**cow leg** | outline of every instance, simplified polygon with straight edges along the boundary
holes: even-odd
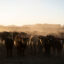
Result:
[[[22,56],[26,55],[23,53],[25,53],[25,49],[23,47],[22,50]]]
[[[12,57],[12,49],[10,49],[10,57]]]
[[[9,49],[7,49],[7,57],[9,57]]]
[[[19,54],[19,47],[17,45],[16,50],[17,55],[16,53],[17,57]]]

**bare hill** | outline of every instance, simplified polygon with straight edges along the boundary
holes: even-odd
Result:
[[[59,24],[37,24],[33,25],[29,25],[19,26],[10,25],[12,26],[0,26],[0,32],[5,31],[11,32],[9,31],[14,32],[14,31],[21,32],[26,32],[31,34],[44,35],[51,33],[55,33],[64,32],[64,26],[62,26]]]

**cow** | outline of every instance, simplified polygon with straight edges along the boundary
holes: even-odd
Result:
[[[26,33],[25,35],[23,31],[21,35],[21,33],[17,35],[15,39],[16,45],[15,45],[17,49],[17,55],[19,55],[22,56],[20,55],[24,56],[24,53],[27,46],[27,41],[28,43],[29,39],[26,35]]]
[[[32,36],[31,41],[31,49],[33,50],[31,50],[33,54],[34,55],[38,54],[39,50],[40,39],[39,38],[37,35],[33,35],[35,36]]]
[[[7,53],[7,57],[11,57],[12,55],[12,51],[14,43],[14,41],[12,37],[13,37],[10,32],[2,32],[1,36],[2,42],[4,39],[4,44],[6,48]]]
[[[14,43],[14,40],[10,38],[6,37],[5,40],[5,45],[7,52],[7,57],[11,57],[12,56],[12,52]]]
[[[48,40],[50,47],[50,55],[52,52],[52,55],[55,55],[56,47],[55,37],[52,35],[47,35]]]
[[[58,38],[56,38],[56,42],[55,40],[56,46],[57,56],[58,56],[62,55],[63,45],[62,39]]]

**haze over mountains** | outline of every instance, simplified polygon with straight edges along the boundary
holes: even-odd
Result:
[[[37,24],[33,25],[29,25],[19,26],[12,25],[8,26],[4,26],[0,25],[0,32],[6,31],[11,32],[17,31],[18,32],[26,32],[30,34],[34,34],[37,35],[35,34],[40,35],[45,35],[51,33],[51,34],[55,33],[58,34],[60,32],[64,32],[64,26],[62,26],[59,24]]]

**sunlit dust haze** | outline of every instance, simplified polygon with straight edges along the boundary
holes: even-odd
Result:
[[[6,25],[4,26],[11,25],[18,25],[19,26],[33,24],[45,24],[43,23],[52,24],[59,24],[63,25],[64,23],[64,0],[0,0],[0,25]]]

